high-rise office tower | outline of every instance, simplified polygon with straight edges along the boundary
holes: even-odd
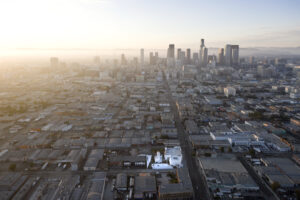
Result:
[[[169,44],[168,53],[167,57],[170,58],[175,58],[175,45],[173,44]]]
[[[177,51],[177,58],[179,61],[181,53],[181,48],[178,48]]]
[[[59,63],[59,59],[56,57],[51,57],[50,60],[50,64],[51,68],[55,68],[58,67]]]
[[[249,60],[249,64],[253,65],[254,63],[255,65],[255,57],[254,56],[250,56]]]
[[[231,45],[227,44],[225,47],[225,63],[227,66],[231,66],[232,60],[232,49]]]
[[[205,39],[201,39],[201,43],[200,48],[204,48],[205,47],[204,40]]]
[[[150,52],[149,57],[149,59],[150,65],[154,65],[154,56],[153,52]]]
[[[188,48],[186,51],[186,55],[187,63],[190,64],[191,60],[191,49]]]
[[[183,62],[185,59],[185,52],[183,51],[181,51],[179,56],[179,60],[181,60]]]
[[[202,52],[203,52],[202,57],[202,66],[205,67],[207,66],[208,60],[208,49],[205,47]]]
[[[169,44],[169,47],[167,51],[167,66],[170,67],[174,67],[175,65],[175,45],[173,44]]]
[[[224,48],[220,48],[218,54],[218,64],[220,65],[224,65]]]
[[[158,52],[155,52],[155,64],[159,63],[158,62],[159,57]]]
[[[238,65],[239,63],[239,45],[233,45],[227,44],[225,47],[225,63],[227,66]]]
[[[144,64],[144,49],[141,49],[140,52],[140,63],[142,67]]]
[[[196,52],[194,53],[193,54],[193,62],[194,64],[198,64],[199,60],[199,56],[197,55],[200,55]]]
[[[232,53],[232,63],[230,64],[234,65],[238,65],[239,63],[239,45],[231,45]]]
[[[204,41],[204,39],[201,39],[200,49],[199,56],[199,62],[201,66],[203,62],[203,61],[202,57],[205,46]]]
[[[149,56],[150,60],[150,64],[153,65],[157,64],[158,58],[158,52],[155,52],[155,54],[152,52],[150,52]]]
[[[204,41],[204,39],[201,39],[200,51],[199,56],[199,60],[200,66],[206,67],[205,66],[207,65],[208,59],[207,61],[208,54],[208,50],[205,46]]]

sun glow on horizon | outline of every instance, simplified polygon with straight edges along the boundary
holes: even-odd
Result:
[[[204,1],[172,1],[168,0],[164,1],[112,0],[12,0],[0,2],[0,20],[1,26],[0,37],[1,49],[28,48],[93,48],[97,49],[114,48],[165,48],[168,43],[175,43],[185,47],[198,48],[201,38],[206,38],[208,46],[219,47],[227,43],[238,43],[245,46],[300,46],[300,29],[295,25],[300,24],[298,14],[294,12],[295,7],[291,2],[289,7],[282,5],[284,1],[276,0],[273,6],[274,11],[282,11],[273,16],[262,13],[267,5],[267,0],[260,4],[255,14],[250,8],[254,9],[252,1],[239,1],[229,0],[226,4],[219,0],[215,0],[211,3]],[[246,17],[236,17],[239,13]],[[216,6],[216,2],[220,3],[220,7]],[[225,10],[231,8],[230,12]]]

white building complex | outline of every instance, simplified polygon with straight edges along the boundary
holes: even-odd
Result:
[[[224,93],[226,97],[233,96],[237,95],[236,94],[236,89],[232,87],[225,87],[224,89]]]
[[[180,146],[175,146],[177,147],[173,147],[171,148],[165,147],[165,151],[164,156],[165,160],[169,161],[169,163],[171,166],[178,167],[182,167],[182,154]]]

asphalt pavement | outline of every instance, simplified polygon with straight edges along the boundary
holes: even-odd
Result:
[[[178,132],[178,136],[183,154],[186,161],[187,166],[193,186],[194,194],[194,199],[199,200],[207,200],[211,199],[208,187],[204,176],[199,168],[197,164],[197,157],[193,156],[193,148],[188,136],[186,133],[180,118],[178,109],[174,100],[172,96],[170,88],[166,80],[165,75],[163,72],[164,76],[164,83],[167,90],[168,99],[171,106],[172,111],[174,114],[174,118],[176,126]]]

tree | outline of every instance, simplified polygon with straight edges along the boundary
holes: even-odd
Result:
[[[31,168],[34,167],[34,163],[33,162],[29,162],[31,163],[29,164]]]
[[[211,153],[207,152],[203,154],[205,155],[203,156],[207,157],[211,157]]]
[[[17,164],[13,163],[9,165],[9,170],[14,171],[16,170],[16,165]]]
[[[296,189],[295,192],[297,200],[300,200],[300,190],[298,189]]]
[[[90,138],[94,135],[91,133],[85,133],[85,136],[88,138]]]
[[[170,178],[169,182],[173,184],[178,183],[178,180],[176,174],[171,172],[168,172],[167,176]]]
[[[220,150],[223,154],[224,152],[224,147],[221,147]]]
[[[253,158],[255,155],[255,150],[251,148],[250,150],[249,148],[249,153]]]
[[[161,135],[161,137],[159,138],[164,139],[169,139],[169,136],[167,135]]]
[[[272,183],[271,186],[271,187],[273,191],[278,191],[276,190],[280,188],[280,184],[276,181]]]
[[[248,115],[251,119],[256,120],[263,120],[264,118],[264,116],[262,112],[256,111],[252,113],[248,113],[250,114]]]

